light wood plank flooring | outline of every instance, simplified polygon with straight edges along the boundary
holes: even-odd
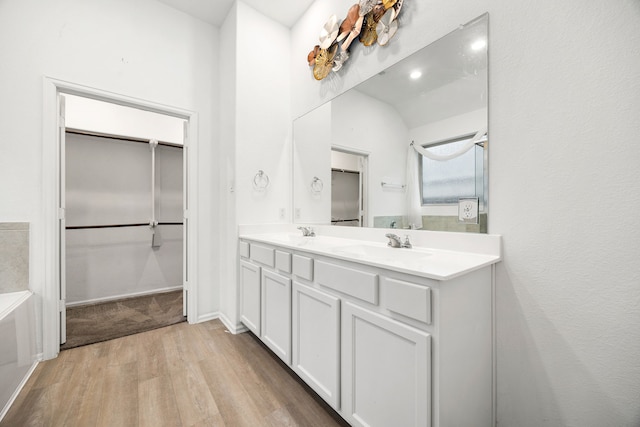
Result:
[[[231,335],[218,320],[194,325],[183,323],[151,331],[64,351],[55,359],[40,363],[2,422],[0,426],[107,426],[111,427],[152,426],[190,427],[211,426],[348,426],[339,417],[253,336],[249,334]]]

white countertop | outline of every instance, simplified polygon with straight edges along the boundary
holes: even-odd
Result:
[[[239,238],[286,248],[293,250],[306,252],[364,264],[437,280],[448,280],[501,261],[500,254],[491,251],[487,253],[469,252],[446,249],[417,246],[410,248],[389,248],[386,243],[367,240],[320,235],[313,237],[303,237],[300,233],[282,232],[270,233],[240,233]]]

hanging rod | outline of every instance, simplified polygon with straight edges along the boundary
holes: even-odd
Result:
[[[65,132],[72,134],[91,136],[109,139],[126,141],[140,143],[149,144],[149,139],[125,136],[122,136],[111,134],[93,131],[82,130],[73,128],[65,128]],[[162,141],[158,141],[158,145],[168,146],[183,149],[183,145],[175,143]]]
[[[360,174],[360,172],[358,171],[348,170],[336,168],[332,168],[331,171],[334,172],[348,173],[353,174]]]
[[[68,230],[87,229],[115,228],[130,227],[135,227],[144,226],[149,227],[150,225],[148,222],[146,223],[119,224],[105,225],[98,225],[76,226],[68,226],[64,227]],[[183,225],[183,222],[159,222],[158,225]]]
[[[359,222],[359,219],[334,219],[336,220],[331,220],[332,223],[345,222],[352,222],[354,221]]]
[[[403,189],[407,186],[404,184],[392,183],[383,181],[382,180],[381,185],[384,188],[388,188]]]

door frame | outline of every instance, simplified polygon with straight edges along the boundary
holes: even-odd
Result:
[[[187,322],[196,323],[198,318],[197,305],[198,284],[196,262],[198,258],[198,221],[197,214],[198,188],[197,171],[198,161],[198,114],[195,112],[85,86],[44,76],[43,85],[43,156],[42,163],[43,209],[42,213],[44,258],[44,264],[42,306],[42,318],[43,356],[45,360],[55,358],[60,350],[60,327],[59,314],[64,304],[60,296],[60,264],[61,260],[59,219],[64,215],[58,209],[62,170],[59,155],[61,147],[59,132],[60,122],[59,94],[70,94],[175,117],[186,120],[188,136],[184,161],[190,166],[184,172],[189,204],[183,215],[190,226],[186,227],[187,239],[182,250],[189,255],[183,268],[188,272],[188,281],[182,284],[187,291]]]
[[[369,152],[335,144],[331,146],[331,150],[348,154],[358,157],[360,178],[359,189],[359,202],[360,210],[359,214],[360,222],[360,227],[370,227],[369,222],[370,213],[369,198],[369,193],[370,189],[369,182]]]

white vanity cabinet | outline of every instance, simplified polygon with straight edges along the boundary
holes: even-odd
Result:
[[[340,302],[339,298],[296,281],[293,282],[293,309],[292,313],[293,345],[293,369],[311,388],[336,410],[340,410]]]
[[[345,303],[343,307],[342,338],[342,367],[343,413],[352,425],[363,426],[431,426],[431,421],[431,362],[430,335],[375,312],[369,311],[351,303]]]
[[[493,423],[492,303],[491,265],[484,265],[443,281],[332,255],[328,253],[241,238],[244,255],[240,262],[241,321],[292,368],[294,372],[345,419],[353,426],[488,427]],[[255,290],[256,276],[260,284],[260,330],[255,332],[255,294],[246,290]]]
[[[239,266],[239,286],[240,320],[247,328],[257,336],[279,357],[287,364],[291,365],[291,277],[291,255],[289,251],[277,249],[271,246],[240,241],[239,246],[240,261]]]
[[[257,265],[241,259],[239,271],[239,291],[240,313],[240,318],[243,324],[252,332],[256,335],[260,337],[261,311],[261,268]]]
[[[260,337],[267,346],[279,357],[287,364],[291,365],[291,279],[280,274],[264,269],[262,271],[262,299],[261,304],[262,318],[261,316],[262,325]]]

